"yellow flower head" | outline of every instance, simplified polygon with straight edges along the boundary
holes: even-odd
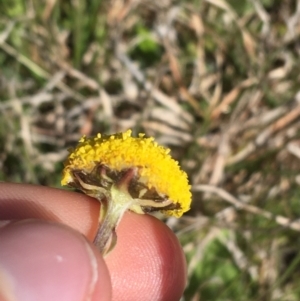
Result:
[[[119,179],[124,171],[131,169],[135,169],[136,173],[132,182],[129,186],[128,190],[132,197],[141,201],[140,205],[143,211],[151,211],[155,208],[170,216],[179,217],[190,208],[191,197],[190,188],[186,173],[181,170],[177,162],[169,154],[170,150],[158,145],[152,137],[146,139],[143,134],[139,134],[138,137],[131,137],[131,129],[125,132],[112,135],[104,135],[98,134],[94,137],[90,138],[82,137],[75,149],[71,151],[69,156],[65,163],[62,181],[62,185],[71,185],[76,186],[76,177],[73,175],[78,171],[87,176],[88,184],[99,185],[105,189]],[[140,209],[135,203],[129,209],[142,214]],[[95,179],[99,180],[100,184],[95,183]],[[95,173],[102,174],[97,176]],[[105,173],[102,172],[104,167]]]

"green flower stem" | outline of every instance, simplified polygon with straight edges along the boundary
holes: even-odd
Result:
[[[112,250],[116,243],[116,237],[115,230],[121,219],[126,210],[131,206],[134,201],[130,195],[128,191],[128,186],[131,180],[135,174],[135,169],[129,169],[125,174],[119,181],[119,182],[111,187],[110,194],[110,199],[107,200],[107,206],[105,215],[95,238],[94,243],[103,255],[105,255]]]

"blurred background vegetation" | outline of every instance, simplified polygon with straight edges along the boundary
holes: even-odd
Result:
[[[172,153],[189,175],[193,193],[192,210],[180,220],[171,218],[164,221],[174,230],[181,242],[188,261],[188,285],[182,300],[222,301],[227,300],[300,300],[300,89],[300,0],[280,0],[93,0],[2,0],[0,4],[0,180],[31,183],[59,187],[63,161],[67,155],[67,147],[74,146],[82,134],[112,133],[132,128],[134,133],[144,132],[171,149]]]

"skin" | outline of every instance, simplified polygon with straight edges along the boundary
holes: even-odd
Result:
[[[39,186],[20,184],[0,183],[0,301],[55,300],[69,301],[96,300],[132,301],[137,300],[170,300],[174,301],[179,300],[184,290],[186,278],[186,266],[184,256],[180,245],[176,237],[169,228],[160,221],[149,215],[140,215],[130,212],[126,212],[117,229],[118,242],[114,250],[103,259],[99,252],[92,243],[98,228],[98,220],[100,205],[98,201],[82,194],[63,190]]]

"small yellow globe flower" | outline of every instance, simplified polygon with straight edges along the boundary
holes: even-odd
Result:
[[[169,154],[170,150],[158,145],[152,137],[146,139],[142,133],[137,137],[131,137],[131,130],[128,131],[111,135],[104,135],[98,134],[92,138],[82,137],[74,150],[70,150],[70,154],[65,163],[61,184],[78,188],[88,195],[96,198],[101,202],[100,227],[96,237],[95,243],[103,254],[112,248],[116,241],[115,229],[125,211],[129,209],[140,214],[157,210],[169,216],[179,217],[190,208],[191,198],[190,188],[186,173],[181,170],[177,161],[173,160]]]

